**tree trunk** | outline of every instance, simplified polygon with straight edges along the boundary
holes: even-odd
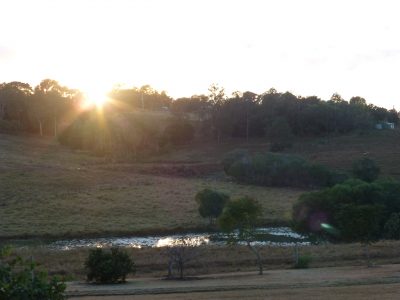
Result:
[[[168,263],[168,273],[167,277],[170,278],[174,277],[173,276],[173,269],[172,271],[173,263],[171,259],[170,259]]]
[[[366,259],[367,267],[371,267],[372,265],[370,259],[369,244],[370,243],[365,243],[364,246],[364,251]]]
[[[42,124],[41,120],[38,120],[39,126],[39,127],[40,136],[43,136],[43,131]]]
[[[57,118],[58,117],[54,116],[54,136],[57,137]]]
[[[263,267],[261,257],[258,250],[253,246],[251,244],[248,240],[247,242],[247,245],[252,252],[256,255],[258,267],[259,267],[259,275],[263,275]]]
[[[294,249],[294,256],[295,268],[298,265],[299,261],[299,250],[298,245],[296,242]]]
[[[247,106],[246,115],[246,143],[248,143],[249,135],[249,119],[248,112],[248,108]]]
[[[183,279],[184,277],[184,264],[182,260],[180,260],[179,263],[180,275],[180,279]]]

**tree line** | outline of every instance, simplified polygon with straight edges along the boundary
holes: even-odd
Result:
[[[123,151],[134,152],[151,149],[157,149],[168,144],[180,144],[189,142],[194,138],[219,141],[230,138],[267,138],[273,142],[273,146],[277,151],[291,144],[291,139],[296,136],[317,136],[331,134],[342,134],[358,130],[369,130],[379,122],[399,123],[399,114],[394,108],[390,110],[367,103],[364,98],[357,96],[346,101],[338,94],[333,94],[329,100],[323,100],[315,96],[306,97],[296,96],[289,92],[281,93],[271,89],[261,94],[249,92],[234,92],[231,96],[227,96],[224,89],[215,84],[211,84],[207,95],[195,95],[185,98],[172,99],[165,91],[160,92],[147,85],[137,88],[125,88],[117,85],[108,95],[110,101],[106,103],[101,116],[95,113],[95,107],[84,110],[85,96],[81,91],[64,86],[55,80],[45,79],[33,89],[29,84],[20,82],[0,83],[0,132],[28,132],[40,135],[60,136],[63,143],[78,148],[84,148],[86,144],[112,151],[111,146],[119,148],[128,147]],[[147,112],[147,116],[138,121],[137,112]],[[108,124],[107,133],[100,127]]]

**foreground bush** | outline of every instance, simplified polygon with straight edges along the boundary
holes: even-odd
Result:
[[[251,155],[243,151],[236,150],[227,154],[223,161],[223,166],[227,175],[234,177],[237,181],[246,183],[270,186],[282,186],[305,187],[309,188],[318,187],[331,186],[337,183],[343,182],[348,176],[331,170],[324,166],[310,163],[298,156],[273,153],[262,153]]]
[[[56,277],[49,279],[46,272],[36,270],[36,264],[31,260],[25,260],[18,256],[12,256],[10,250],[5,248],[0,248],[0,299],[9,300],[23,300],[27,299],[32,300],[60,300],[65,299],[64,292],[66,288],[65,283]]]
[[[85,262],[85,267],[87,271],[87,281],[94,281],[98,283],[110,283],[125,282],[126,276],[131,273],[135,273],[134,263],[127,253],[117,248],[112,248],[108,250],[104,250],[100,248],[91,250],[87,259]]]

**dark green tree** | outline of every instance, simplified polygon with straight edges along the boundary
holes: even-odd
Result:
[[[353,179],[320,191],[302,194],[293,207],[293,227],[296,231],[316,237],[333,241],[354,242],[361,242],[365,247],[367,261],[369,265],[369,245],[373,242],[379,239],[390,236],[396,236],[399,230],[398,225],[398,215],[392,215],[400,213],[400,208],[398,204],[400,201],[400,195],[398,192],[400,188],[400,183],[391,180],[377,181],[369,183],[358,179]]]
[[[244,197],[228,202],[226,205],[221,215],[218,219],[219,226],[223,231],[228,233],[230,237],[229,242],[234,243],[244,241],[249,249],[253,252],[256,257],[259,270],[259,275],[263,275],[263,268],[261,256],[258,248],[254,246],[253,242],[257,240],[257,236],[256,227],[259,223],[262,216],[262,207],[257,201],[249,197]],[[237,229],[237,234],[233,232]]]
[[[199,206],[198,210],[200,214],[203,218],[209,218],[209,223],[211,226],[218,217],[219,217],[222,212],[225,205],[229,200],[229,195],[224,193],[209,189],[204,189],[196,194],[195,199]]]
[[[372,204],[364,205],[351,204],[347,205],[344,205],[336,215],[337,227],[341,235],[341,240],[352,242],[356,241],[361,242],[364,246],[367,265],[370,266],[370,262],[369,245],[379,239],[381,235],[381,226],[384,207],[381,205],[370,205]]]

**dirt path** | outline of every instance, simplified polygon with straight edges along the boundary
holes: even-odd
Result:
[[[375,299],[394,299],[400,296],[400,265],[386,265],[371,268],[357,267],[318,268],[302,270],[277,270],[267,271],[265,275],[259,276],[252,273],[217,274],[218,275],[200,277],[196,280],[178,281],[169,281],[152,278],[143,278],[130,281],[126,284],[109,286],[101,285],[90,285],[82,283],[70,283],[67,290],[69,296],[73,299],[82,299],[86,300],[99,299],[105,300],[116,299],[120,300],[135,299],[254,299],[263,299],[271,297],[275,299]]]

